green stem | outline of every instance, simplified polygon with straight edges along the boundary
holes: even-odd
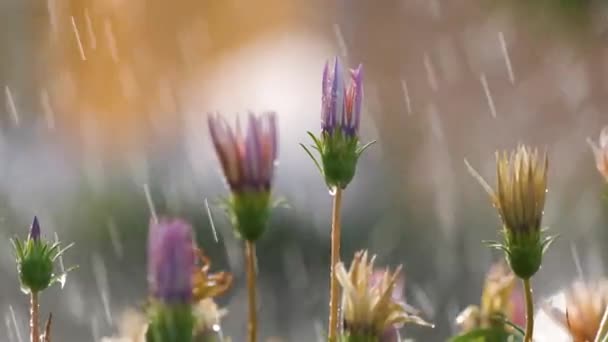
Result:
[[[257,317],[256,290],[255,257],[255,244],[251,241],[245,241],[245,249],[247,281],[248,297],[248,342],[256,342],[257,338]]]
[[[338,323],[339,287],[335,272],[335,266],[339,263],[340,259],[341,222],[341,211],[342,189],[336,189],[333,201],[332,219],[331,238],[331,251],[330,280],[330,303],[329,330],[329,342],[336,342]]]
[[[531,287],[530,278],[526,279],[523,279],[525,300],[526,304],[526,328],[525,333],[524,342],[532,342],[533,335],[534,321],[533,293]]]

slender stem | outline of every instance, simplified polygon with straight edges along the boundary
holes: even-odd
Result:
[[[39,330],[39,311],[38,292],[32,291],[30,295],[30,342],[39,342],[40,333]]]
[[[256,297],[256,283],[255,260],[255,255],[256,255],[254,242],[250,241],[245,241],[245,251],[247,278],[248,300],[248,342],[257,342],[257,315],[256,308],[257,310]]]
[[[525,333],[524,342],[532,342],[533,335],[534,321],[533,293],[531,286],[530,279],[523,279],[525,300],[526,304],[526,328]]]
[[[595,338],[594,342],[601,342],[604,338],[608,332],[608,306],[606,306],[597,334]]]
[[[335,272],[335,268],[340,260],[341,221],[341,209],[342,191],[344,190],[337,188],[333,200],[331,239],[331,251],[330,280],[330,303],[329,330],[329,341],[332,342],[336,341],[337,330],[338,326],[338,312],[339,298],[340,296],[338,283]]]

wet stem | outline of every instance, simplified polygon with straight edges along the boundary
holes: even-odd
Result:
[[[39,311],[38,292],[32,291],[30,294],[30,342],[39,342],[40,335],[39,330]]]
[[[330,300],[329,333],[329,342],[335,342],[337,333],[338,322],[339,288],[335,272],[335,267],[340,260],[341,220],[341,210],[342,192],[343,190],[338,188],[335,192],[333,202],[331,237],[331,254],[330,277]]]
[[[245,257],[247,277],[248,303],[248,342],[256,342],[257,338],[257,317],[256,286],[255,256],[256,255],[254,242],[250,241],[245,241]]]
[[[526,327],[524,339],[524,342],[532,342],[533,334],[534,318],[533,295],[530,280],[530,278],[526,279],[523,279],[524,291],[526,307]]]

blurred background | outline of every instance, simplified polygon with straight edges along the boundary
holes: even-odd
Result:
[[[275,210],[270,227],[258,246],[262,338],[289,341],[317,341],[327,321],[329,243],[331,198],[313,164],[297,144],[309,141],[305,131],[319,132],[321,71],[325,61],[336,54],[349,66],[365,65],[362,141],[379,140],[361,160],[355,180],[345,193],[342,256],[348,264],[354,251],[365,248],[378,255],[378,265],[405,265],[407,299],[437,328],[405,328],[402,334],[417,341],[442,341],[455,332],[454,317],[469,304],[478,304],[485,271],[500,255],[481,245],[481,240],[496,238],[499,221],[483,190],[464,168],[465,158],[493,185],[494,150],[513,147],[520,142],[547,148],[550,154],[549,194],[544,223],[562,236],[551,250],[534,282],[537,299],[553,295],[575,280],[600,278],[605,272],[608,215],[602,208],[602,183],[586,138],[596,139],[608,119],[605,109],[608,102],[608,8],[599,0],[501,0],[254,0],[47,0],[3,0],[0,5],[0,141],[0,335],[3,341],[26,341],[27,299],[19,290],[9,237],[25,235],[34,215],[38,215],[44,234],[77,244],[64,258],[65,265],[81,265],[69,276],[65,290],[54,287],[42,296],[42,312],[53,311],[55,341],[94,341],[114,333],[122,311],[142,305],[146,295],[145,250],[149,210],[143,188],[147,183],[157,212],[192,221],[200,244],[213,261],[212,270],[228,270],[236,276],[233,288],[218,301],[230,311],[222,326],[234,341],[244,341],[246,308],[242,249],[216,201],[227,193],[207,132],[206,113],[217,110],[228,115],[269,109],[278,111],[280,127],[280,160],[274,194],[286,198],[291,208]],[[211,230],[206,200],[218,232]]]

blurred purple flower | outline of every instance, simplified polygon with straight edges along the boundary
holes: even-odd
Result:
[[[272,112],[267,112],[257,116],[252,113],[249,114],[246,135],[242,134],[238,119],[234,131],[220,114],[210,115],[208,119],[210,134],[217,154],[227,181],[231,190],[237,193],[245,191],[270,191],[278,149],[276,121],[276,114]]]
[[[381,337],[379,342],[400,342],[401,340],[398,328],[393,326],[385,330],[385,331]]]
[[[192,277],[196,266],[193,234],[191,226],[185,221],[178,219],[161,219],[157,222],[151,219],[149,230],[148,245],[148,280],[151,294],[153,298],[168,304],[186,304],[192,300]]]
[[[323,73],[322,94],[322,112],[321,110],[322,131],[327,134],[333,134],[337,129],[347,136],[352,137],[357,136],[359,128],[360,120],[361,105],[363,93],[362,80],[363,68],[361,64],[355,69],[350,70],[351,81],[345,90],[344,77],[342,71],[342,66],[336,56],[331,71],[329,62],[326,62]]]
[[[40,240],[41,231],[37,217],[35,216],[32,224],[30,230],[29,235],[29,239],[36,241]]]
[[[403,297],[405,285],[405,278],[401,274],[396,280],[393,288],[392,297],[393,301],[399,303],[406,303]],[[369,285],[370,289],[374,287],[379,286],[388,270],[383,270],[377,269],[371,274]]]

